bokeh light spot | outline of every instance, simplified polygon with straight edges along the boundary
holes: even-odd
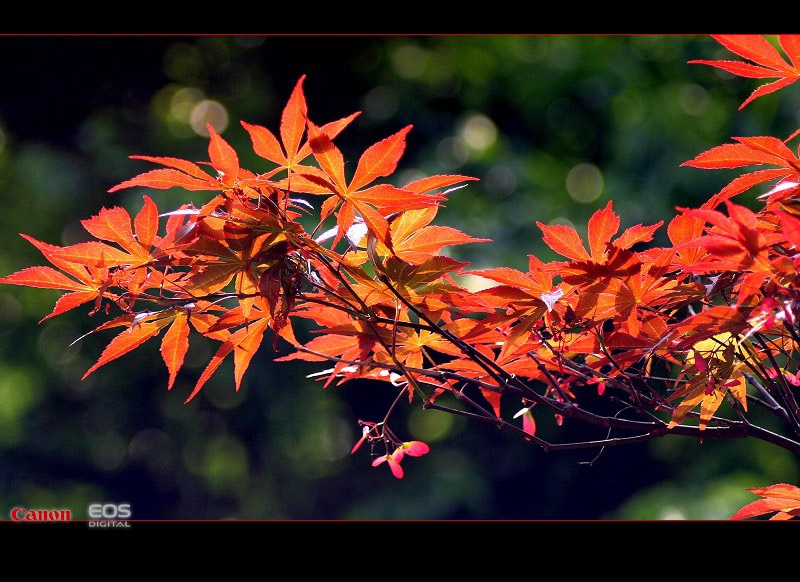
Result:
[[[209,382],[203,392],[205,398],[206,398],[218,408],[224,410],[231,410],[239,406],[246,400],[249,389],[249,381],[243,381],[239,390],[234,390],[229,384],[221,382]]]
[[[146,428],[138,432],[131,440],[128,446],[128,452],[132,461],[144,464],[149,470],[155,473],[164,473],[174,466],[174,451],[170,437],[163,431],[153,428]]]
[[[640,92],[634,91],[615,96],[612,100],[612,108],[614,115],[615,122],[623,125],[632,126],[639,124],[644,120],[646,112],[646,102]]]
[[[207,128],[207,124],[211,124],[218,133],[222,133],[228,126],[229,118],[227,110],[222,104],[216,101],[207,99],[201,101],[195,105],[190,114],[190,124],[195,133],[201,136],[208,137],[209,133]]]
[[[583,163],[575,166],[568,174],[566,180],[566,187],[569,194],[575,201],[583,203],[588,203],[597,199],[602,193],[604,184],[603,175],[595,165],[587,163]]]
[[[476,293],[483,290],[497,286],[497,282],[475,275],[469,274],[466,275],[455,277],[459,284],[472,293]]]
[[[0,378],[0,421],[17,419],[34,405],[37,401],[37,391],[30,377],[21,370],[10,368],[2,369],[2,378]]]
[[[197,104],[205,98],[204,94],[201,90],[191,87],[185,87],[176,91],[170,101],[170,115],[177,120],[188,123],[193,109]]]
[[[409,169],[402,170],[398,172],[396,182],[398,186],[404,186],[410,183],[427,177],[429,174],[418,168],[407,168]]]
[[[394,50],[391,55],[391,62],[397,74],[406,79],[412,79],[420,77],[425,70],[428,62],[428,55],[426,51],[420,47],[412,44],[404,44]]]
[[[22,307],[18,299],[9,293],[0,293],[0,321],[4,324],[0,329],[0,338],[12,332],[14,328],[10,325],[19,321],[22,315]]]
[[[498,135],[498,131],[496,126],[492,120],[484,115],[478,114],[474,114],[469,116],[463,124],[459,133],[462,140],[472,149],[481,152],[491,147],[496,143]]]
[[[454,75],[453,68],[446,64],[438,64],[428,68],[426,78],[430,93],[441,98],[446,98],[456,96],[461,86],[462,79]]]
[[[72,340],[76,339],[81,335],[77,329],[71,324],[65,321],[52,321],[41,333],[37,339],[37,344],[40,352],[51,366],[55,368],[61,368],[72,362],[80,352],[82,344],[79,342],[69,345]]]
[[[21,370],[10,368],[0,368],[0,444],[9,445],[14,444],[22,435],[22,417],[37,404],[40,398],[39,387],[33,381],[30,376]]]
[[[570,71],[576,67],[581,55],[579,46],[566,37],[550,37],[550,53],[551,57],[548,64],[555,69],[562,71]]]
[[[166,75],[171,78],[179,82],[189,83],[194,81],[203,75],[204,66],[201,51],[195,46],[185,43],[176,43],[168,48],[165,54],[163,68]]]
[[[561,225],[568,226],[576,230],[575,224],[568,217],[560,216],[555,218],[547,223],[552,226],[557,225]]]
[[[190,121],[192,112],[198,103],[205,99],[205,94],[199,89],[192,87],[184,87],[174,91],[170,98],[165,112],[167,125],[171,133],[177,137],[184,138],[188,138],[195,137],[195,132],[191,129]]]

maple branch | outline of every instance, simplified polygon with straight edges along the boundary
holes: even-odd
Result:
[[[349,282],[346,279],[339,271],[339,269],[335,268],[326,257],[318,253],[317,252],[317,257],[324,263],[329,270],[343,285],[351,295],[361,306],[364,312],[368,314],[367,319],[377,317],[377,316],[364,301],[353,289]]]
[[[477,379],[467,377],[452,371],[435,368],[431,369],[411,367],[403,365],[404,370],[420,375],[429,376],[433,378],[452,379],[476,386],[482,389],[498,393],[503,393],[503,389],[494,384],[490,384]],[[343,363],[356,366],[366,366],[394,371],[397,367],[393,364],[379,362],[372,360],[368,361],[352,360],[315,351],[304,346],[298,346],[297,349],[304,352],[312,354],[330,361]],[[519,390],[512,386],[505,387],[521,397],[528,393]]]
[[[800,411],[791,389],[783,374],[777,374],[778,382],[775,382],[776,386],[780,388],[778,392],[786,403],[785,410],[795,433],[800,435]],[[780,367],[775,359],[774,354],[767,347],[761,334],[754,334],[754,336],[766,353],[774,370],[779,371]]]
[[[355,318],[365,321],[369,319],[377,323],[413,329],[417,331],[436,331],[427,325],[408,321],[396,321],[392,319],[376,315],[372,317],[359,312],[353,308],[349,309],[341,305],[318,298],[313,297],[303,296],[303,300],[309,303],[313,303],[330,307],[344,311]]]
[[[561,402],[539,394],[523,384],[526,389],[523,395],[554,410],[565,417],[576,418],[597,426],[623,428],[630,430],[637,430],[649,425],[655,425],[666,428],[667,424],[656,417],[639,401],[638,412],[646,414],[653,419],[653,423],[647,423],[640,421],[630,421],[593,414],[572,403],[550,371],[530,352],[528,352],[554,387],[566,402]],[[579,364],[563,356],[560,352],[547,345],[564,362],[569,364],[577,374],[585,380],[598,376],[599,372],[587,366]],[[416,309],[394,290],[391,285],[384,281],[390,289],[420,317],[431,323],[448,339],[459,347],[462,341],[435,324],[423,313]],[[631,392],[638,398],[644,397],[634,387],[621,383],[614,378],[606,377],[607,381],[622,388],[626,392]],[[664,406],[663,399],[646,398],[651,405]],[[727,419],[712,417],[709,422],[718,422],[726,425],[732,422]],[[590,371],[589,376],[578,370],[583,369]],[[516,383],[522,382],[514,376],[510,376]],[[503,385],[510,388],[511,384],[503,381]],[[690,413],[689,416],[698,417],[698,413]],[[495,362],[487,361],[490,365],[495,366]],[[465,343],[466,347],[472,350],[471,346]],[[629,373],[622,371],[627,378]]]
[[[608,417],[593,414],[585,409],[579,408],[572,404],[565,404],[552,400],[550,406],[561,408],[559,413],[566,417],[574,417],[594,425],[620,428],[633,429],[651,424],[638,421],[631,421],[627,423],[621,423],[615,418],[613,423]],[[786,448],[784,444],[791,446],[794,441],[787,439],[780,441],[773,440],[777,435],[751,424],[747,421],[746,423],[753,432],[757,432],[762,439]],[[720,429],[724,428],[731,429],[736,427],[737,423],[728,419],[712,416],[709,420],[709,424],[721,424]],[[646,414],[654,419],[655,425],[666,427],[665,423],[656,417],[646,408],[636,408],[641,413]],[[644,397],[649,405],[662,406],[672,409],[674,408],[659,400],[646,397],[639,392],[639,396]],[[699,414],[695,412],[689,412],[688,417],[699,418]],[[702,436],[702,431],[693,436]],[[679,427],[672,427],[672,432]],[[609,377],[608,381],[616,380]],[[712,427],[706,427],[705,431]],[[598,373],[590,368],[592,372]]]
[[[404,365],[397,357],[395,348],[389,346],[381,336],[375,325],[377,319],[384,319],[379,317],[352,288],[347,280],[339,273],[338,269],[333,269],[328,260],[317,252],[318,257],[320,258],[351,294],[361,305],[364,310],[368,315],[356,315],[361,319],[369,326],[375,339],[380,343],[392,359],[395,364],[401,371],[406,369]],[[404,372],[403,374],[406,378],[408,382],[423,399],[427,399],[427,396],[412,376]],[[396,326],[397,320],[389,320],[392,324]]]
[[[344,305],[338,304],[318,298],[310,297],[302,293],[298,294],[304,301],[314,303],[320,304],[335,308],[346,312],[355,317],[360,318],[364,317],[348,300],[341,296],[335,291],[316,283],[306,279],[308,283],[325,293],[332,296],[341,301]]]
[[[397,395],[388,409],[383,419],[380,423],[389,434],[396,439],[393,434],[389,429],[387,425],[389,419],[393,411],[399,402],[402,395],[407,391],[408,387],[406,385]]]
[[[510,423],[499,417],[492,415],[482,415],[454,408],[445,407],[432,402],[428,402],[423,406],[427,409],[437,410],[464,417],[496,425],[501,429],[509,430],[523,436],[525,439],[530,440],[537,444],[546,452],[550,450],[553,445],[537,436],[533,435]]]
[[[491,418],[461,410],[453,409],[430,403],[427,407],[495,424],[501,424],[500,428],[505,428],[532,440],[542,448],[545,452],[628,445],[648,441],[670,435],[685,436],[697,439],[709,438],[714,439],[757,438],[786,449],[796,454],[800,454],[800,443],[752,425],[739,424],[733,426],[701,428],[683,425],[667,428],[666,424],[655,426],[651,423],[643,423],[631,422],[646,426],[652,426],[651,430],[642,434],[624,437],[616,437],[598,440],[567,443],[552,443],[525,432],[521,429],[501,419]],[[606,417],[594,417],[602,421],[599,426],[621,428],[611,420],[619,420]]]
[[[784,328],[788,330],[795,342],[795,345],[800,345],[800,335],[798,335],[796,328],[795,330],[795,325],[790,324],[785,317],[783,323]]]
[[[457,399],[466,401],[469,405],[483,413],[487,418],[497,419],[502,421],[505,424],[509,424],[508,423],[494,414],[489,411],[484,407],[479,404],[473,400],[465,394],[463,389],[457,391],[453,389],[452,393],[455,397]]]
[[[621,440],[616,438],[620,445],[624,442],[637,442],[664,435],[673,430],[676,435],[688,431],[694,436],[698,436],[698,429],[690,427],[667,429],[665,423],[661,421],[647,422],[603,416],[592,413],[571,403],[566,403],[537,394],[536,401],[545,405],[566,418],[572,418],[605,428],[613,428],[629,430],[648,430],[647,434],[636,437],[625,437]],[[445,376],[485,388],[499,391],[498,387],[442,370],[435,370],[407,368],[409,372],[432,376]],[[394,369],[392,365],[375,362],[366,362],[354,361],[315,352],[306,348],[301,348],[307,352],[334,361],[357,365],[365,365],[378,367],[386,369]],[[513,428],[515,432],[519,432],[527,436],[531,435],[491,414],[489,421]],[[424,408],[434,408],[451,411],[426,400]],[[483,418],[478,414],[459,411],[455,413]],[[488,414],[482,407],[470,400],[466,400],[478,409]],[[592,441],[588,446],[600,446],[604,441]],[[570,444],[570,448],[581,448],[580,443]],[[463,392],[456,397],[467,399]],[[705,430],[714,430],[712,426]],[[548,443],[551,447],[556,445]]]
[[[417,315],[421,319],[425,321],[434,328],[436,332],[440,334],[467,355],[487,372],[491,376],[497,381],[500,386],[505,386],[516,378],[506,373],[503,369],[476,350],[470,345],[437,324],[429,318],[426,314],[415,307],[395,289],[386,275],[380,274],[379,278],[387,287],[406,307]],[[527,386],[523,384],[523,389],[530,390]]]
[[[656,391],[645,382],[645,386],[653,392],[654,396],[650,397],[646,396],[636,389],[633,383],[634,378],[641,381],[640,373],[633,377],[628,371],[617,368],[629,383],[624,383],[616,378],[603,374],[599,371],[591,367],[572,360],[564,356],[561,352],[556,350],[545,340],[543,342],[550,350],[554,352],[558,358],[560,363],[569,368],[571,373],[585,382],[599,377],[605,382],[614,387],[626,393],[636,397],[639,402],[638,412],[649,415],[655,420],[660,420],[650,412],[641,401],[642,397],[646,400],[648,405],[657,407],[667,405]],[[654,379],[648,375],[647,379]]]
[[[617,446],[650,440],[670,435],[686,436],[697,439],[711,438],[713,439],[756,438],[773,444],[796,454],[800,454],[800,443],[754,425],[741,423],[735,421],[733,426],[717,427],[707,427],[703,429],[696,427],[680,425],[668,429],[665,425],[657,427],[645,434],[628,437],[619,437],[598,441],[586,441],[578,443],[554,444],[552,449],[570,449],[603,446]]]
[[[629,388],[628,393],[637,401],[638,408],[641,412],[646,413],[647,409],[641,401],[642,396],[633,384],[633,381],[627,373],[612,356],[608,351],[601,333],[597,333],[597,338],[602,352],[614,368],[618,370],[629,384]]]
[[[396,357],[395,349],[390,348],[382,338],[381,338],[371,322],[367,321],[367,324],[373,329],[373,333],[381,344],[387,351],[395,364],[400,370],[407,381],[414,389],[414,391],[418,393],[420,397],[426,400],[429,398],[421,388],[412,375],[408,374],[404,364]]]
[[[750,394],[747,395],[747,400],[775,415],[778,416],[785,412],[781,406],[776,403],[774,406],[758,397]],[[766,392],[763,386],[752,381],[752,377],[748,376],[748,382],[759,390],[763,394]]]
[[[778,403],[766,388],[751,374],[744,374],[750,384],[756,388],[766,401],[750,396],[747,398],[758,403],[764,408],[773,414],[783,419],[787,424],[792,425],[792,419],[785,407]]]
[[[425,321],[438,333],[458,348],[498,382],[497,390],[502,393],[516,385],[521,396],[544,405],[550,408],[558,401],[545,397],[534,390],[513,374],[509,374],[501,367],[478,351],[470,345],[433,321],[423,312],[418,309],[403,297],[393,286],[386,275],[380,275],[380,279],[398,299],[421,319]],[[566,396],[556,380],[555,389]],[[473,384],[471,379],[466,380]]]
[[[375,326],[376,320],[380,318],[375,314],[352,288],[346,280],[337,269],[333,269],[327,259],[318,254],[319,257],[352,295],[356,298],[368,315],[365,316],[359,313],[354,309],[348,312],[365,322],[370,328],[374,337],[384,348],[392,359],[395,364],[401,371],[405,370],[405,366],[397,357],[394,348],[389,346],[381,336],[378,330]],[[428,399],[425,393],[413,377],[406,372],[402,372],[408,382],[420,396],[421,398]],[[397,321],[392,320],[392,324],[396,326]]]
[[[579,378],[585,382],[598,377],[610,385],[619,389],[637,399],[638,406],[634,407],[639,413],[649,415],[654,421],[661,422],[657,417],[650,412],[641,400],[644,396],[633,385],[632,379],[627,372],[623,370],[614,362],[615,366],[628,381],[626,384],[615,378],[604,374],[590,367],[571,360],[567,358],[560,352],[556,351],[548,343],[548,347],[558,356],[560,361],[568,364],[574,374]],[[527,354],[536,362],[538,367],[553,385],[557,387],[558,383],[551,373],[531,351]],[[651,398],[647,398],[650,404],[654,404],[655,400]],[[564,391],[559,389],[563,399],[565,396]],[[606,354],[610,361],[612,356]],[[587,373],[581,370],[589,371]]]
[[[539,370],[548,380],[553,387],[560,395],[565,400],[572,400],[563,389],[553,375],[532,351],[527,351],[526,353],[534,362]]]
[[[515,384],[505,383],[500,387],[444,370],[406,367],[401,364],[400,369],[405,369],[407,379],[409,372],[427,376],[452,379],[501,393],[505,390],[517,391],[519,396],[531,399],[544,405],[566,418],[580,420],[599,427],[629,430],[647,430],[644,434],[633,436],[575,443],[558,444],[536,441],[545,450],[564,448],[572,449],[605,446],[616,446],[649,440],[670,434],[700,438],[744,438],[752,436],[795,452],[800,452],[800,444],[752,424],[716,417],[709,418],[709,424],[717,423],[723,425],[718,427],[708,426],[704,429],[683,425],[667,429],[667,424],[656,418],[651,422],[639,421],[598,415],[568,402],[563,402],[543,396],[528,388],[524,391],[515,389]],[[387,369],[395,369],[394,365],[375,362],[354,361],[315,352],[306,348],[300,349],[326,359],[356,365],[365,365]],[[502,427],[527,436],[532,436],[517,427],[492,415],[488,417],[453,409],[453,413],[479,418],[498,424],[502,421]],[[452,410],[427,401],[425,407],[446,410]],[[567,359],[578,368],[575,372],[587,377],[579,368],[585,368]],[[664,404],[645,397],[650,404]],[[594,375],[599,374],[596,370],[586,367]],[[559,383],[547,370],[552,382]],[[479,410],[485,412],[478,404],[472,403]],[[616,379],[608,377],[607,381],[614,383]],[[652,415],[646,408],[640,411]],[[689,416],[698,417],[698,413],[690,413]],[[630,388],[627,384],[621,384],[626,390]],[[457,345],[462,340],[455,338]],[[419,315],[424,318],[425,313]]]

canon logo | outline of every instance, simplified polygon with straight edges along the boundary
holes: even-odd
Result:
[[[69,521],[72,519],[70,509],[28,509],[21,507],[11,509],[10,516],[13,521],[43,522],[60,521]]]

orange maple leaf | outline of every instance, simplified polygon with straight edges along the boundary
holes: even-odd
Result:
[[[205,310],[219,308],[207,302],[201,302],[190,307],[177,306],[156,312],[145,312],[137,314],[126,314],[109,321],[94,329],[91,333],[122,326],[126,329],[113,338],[103,351],[96,363],[84,373],[83,380],[99,368],[137,348],[160,333],[164,328],[168,328],[161,342],[160,352],[169,372],[168,390],[172,388],[189,347],[190,321],[201,334],[207,332],[216,318]],[[224,339],[228,335],[226,331],[206,334],[217,339]]]
[[[302,140],[305,133],[308,116],[308,110],[302,85],[307,75],[303,75],[298,81],[282,113],[279,131],[281,137],[281,141],[267,128],[242,121],[241,124],[249,133],[255,153],[261,157],[277,164],[277,168],[267,174],[268,178],[283,169],[295,174],[302,172],[314,172],[317,168],[299,164],[312,153],[311,147],[307,140],[301,147]],[[349,116],[327,124],[321,128],[331,139],[335,137],[361,113],[357,112]],[[276,184],[297,191],[301,184],[308,185],[299,175]]]
[[[763,498],[752,502],[743,507],[732,516],[730,520],[740,520],[764,515],[775,512],[769,519],[774,520],[787,520],[800,516],[800,488],[786,483],[781,483],[762,488],[748,488],[748,490]]]
[[[44,266],[27,268],[0,279],[0,283],[66,290],[70,292],[58,300],[52,313],[46,317],[42,321],[93,300],[97,310],[103,297],[116,301],[120,297],[108,290],[115,286],[125,286],[131,297],[137,296],[145,287],[156,287],[165,281],[160,273],[146,268],[148,264],[161,254],[159,247],[167,240],[157,236],[158,224],[158,211],[154,202],[144,195],[144,205],[133,221],[133,230],[129,213],[122,207],[104,208],[94,217],[81,221],[85,229],[99,240],[79,243],[62,247],[45,243],[27,235],[20,234],[38,249],[58,270]],[[101,240],[119,245],[114,247]]]
[[[391,250],[397,257],[406,262],[415,265],[420,265],[435,256],[446,246],[480,242],[490,242],[485,238],[474,238],[452,227],[430,225],[438,211],[438,207],[433,206],[427,208],[405,211],[392,219],[390,228]]]
[[[308,120],[308,136],[312,151],[326,177],[315,174],[301,175],[324,189],[313,193],[332,194],[322,203],[320,220],[323,221],[338,208],[337,219],[338,230],[334,244],[344,236],[355,221],[356,211],[360,214],[368,228],[382,244],[389,246],[389,224],[385,216],[394,212],[436,205],[446,198],[441,194],[423,194],[386,184],[367,186],[377,179],[391,175],[395,170],[405,148],[405,136],[412,129],[410,125],[367,148],[360,158],[354,174],[349,182],[346,177],[343,153],[333,144],[330,137],[323,129]]]
[[[572,260],[570,263],[554,264],[560,274],[565,275],[564,280],[573,284],[584,282],[591,283],[602,277],[608,277],[614,275],[627,275],[637,271],[640,267],[631,248],[635,243],[652,241],[653,233],[663,224],[663,220],[651,226],[636,225],[627,229],[613,241],[612,237],[618,232],[620,225],[620,218],[613,210],[611,200],[605,207],[595,212],[588,221],[589,250],[585,249],[583,241],[575,229],[567,225],[547,225],[537,221],[537,226],[543,231],[543,241],[557,253]]]

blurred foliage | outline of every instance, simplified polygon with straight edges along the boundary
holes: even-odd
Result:
[[[127,158],[134,153],[207,160],[204,124],[209,120],[239,152],[243,166],[258,171],[263,160],[254,155],[240,120],[277,129],[282,106],[303,73],[311,120],[321,124],[361,110],[363,114],[336,141],[353,164],[365,147],[413,123],[397,180],[398,186],[423,174],[460,173],[481,178],[453,194],[437,220],[495,242],[455,249],[452,254],[479,267],[506,266],[526,269],[528,253],[551,260],[534,221],[569,223],[584,233],[587,218],[611,199],[625,226],[670,219],[676,205],[700,205],[734,175],[679,167],[681,163],[737,134],[788,136],[800,122],[794,88],[760,99],[741,112],[736,109],[757,85],[686,61],[730,56],[710,38],[690,36],[284,36],[0,37],[5,78],[0,90],[0,273],[7,274],[44,260],[17,232],[59,245],[87,239],[78,221],[118,204],[137,212],[144,190],[107,195],[108,188],[153,166]],[[193,341],[183,374],[171,392],[156,346],[143,347],[80,381],[110,338],[101,332],[71,343],[101,323],[84,309],[36,325],[52,309],[57,292],[4,286],[0,291],[0,506],[4,519],[11,506],[68,507],[81,519],[91,502],[131,502],[134,519],[722,519],[754,498],[744,488],[798,479],[798,460],[757,442],[695,442],[671,436],[647,445],[547,454],[515,436],[440,413],[413,409],[403,413],[406,436],[431,442],[431,453],[406,465],[406,478],[396,481],[384,467],[371,468],[367,451],[348,454],[359,435],[358,418],[375,419],[393,398],[386,386],[366,383],[324,388],[304,376],[319,369],[302,363],[274,365],[267,345],[250,367],[241,391],[234,392],[231,370],[224,365],[196,400],[182,404],[216,346]],[[603,437],[592,429],[539,421],[545,438],[570,440]],[[175,190],[148,192],[164,212],[199,195]],[[752,203],[757,192],[739,198]]]

